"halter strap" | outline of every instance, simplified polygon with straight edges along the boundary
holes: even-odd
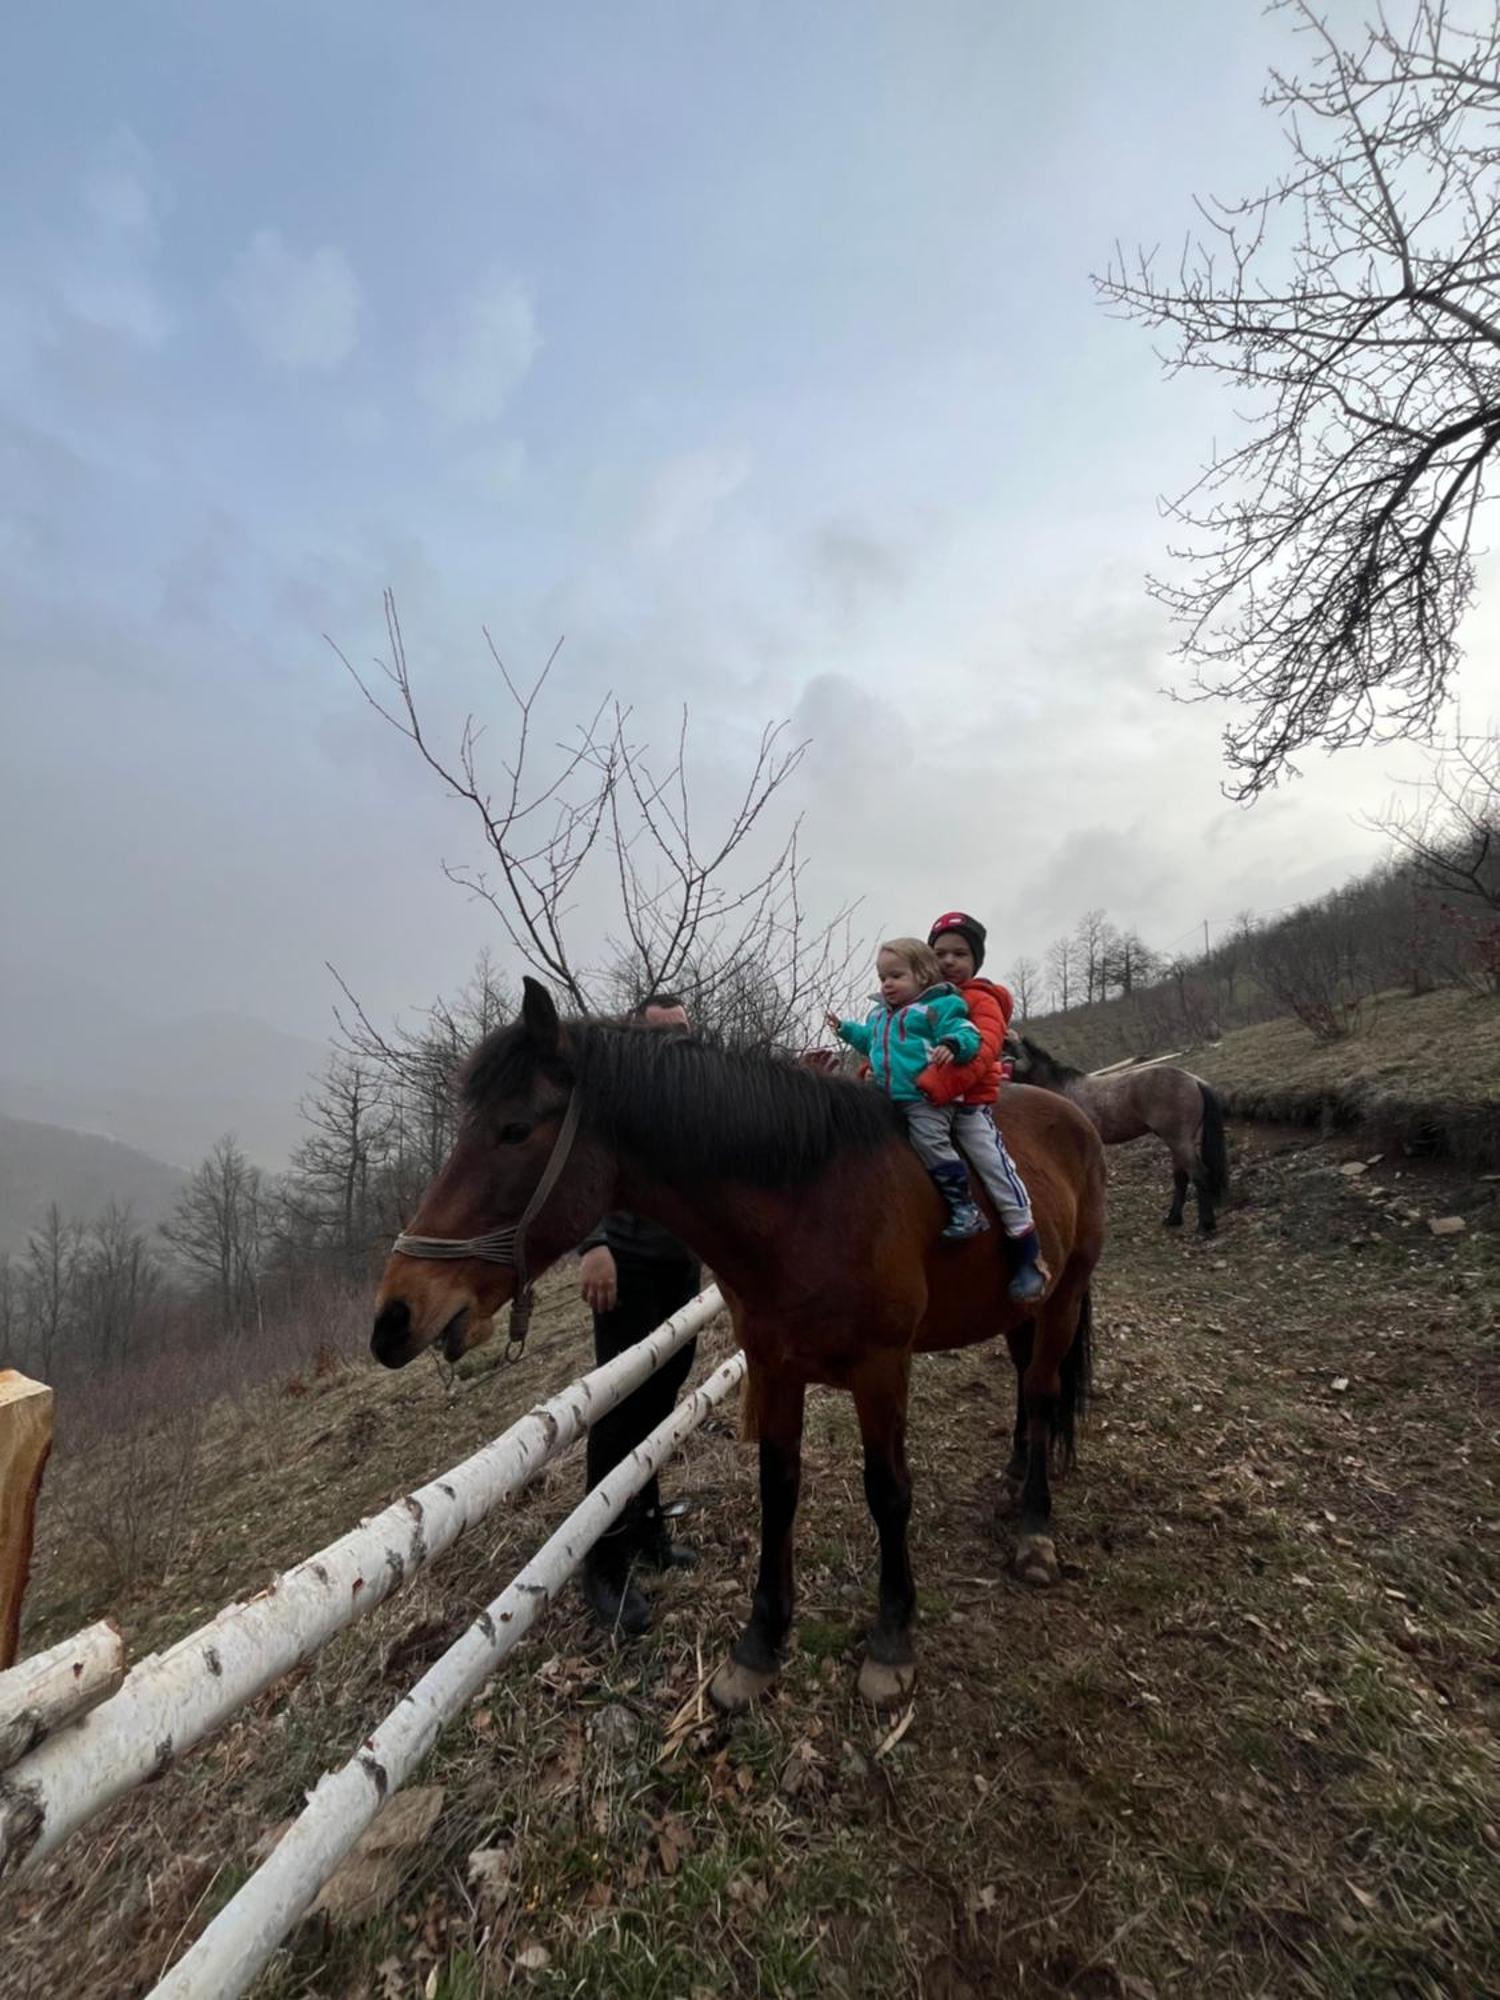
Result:
[[[393,1252],[419,1259],[446,1261],[475,1259],[515,1268],[517,1279],[512,1302],[507,1356],[517,1355],[524,1344],[531,1308],[531,1287],[526,1273],[525,1235],[550,1196],[567,1164],[580,1123],[581,1105],[576,1090],[569,1095],[560,1128],[540,1178],[517,1222],[465,1239],[432,1237],[399,1233],[393,1243]]]

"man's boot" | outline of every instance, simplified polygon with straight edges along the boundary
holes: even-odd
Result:
[[[659,1572],[697,1567],[699,1559],[697,1550],[689,1544],[673,1538],[666,1518],[659,1505],[651,1506],[645,1517],[638,1546],[640,1561]]]
[[[623,1524],[616,1524],[587,1552],[581,1583],[583,1597],[598,1624],[614,1636],[636,1637],[650,1630],[653,1615],[648,1601],[631,1578],[635,1552],[633,1537],[621,1531]]]

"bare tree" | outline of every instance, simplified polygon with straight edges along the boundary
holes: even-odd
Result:
[[[1091,1003],[1106,997],[1106,968],[1118,935],[1102,909],[1090,909],[1080,920],[1075,933],[1078,971],[1083,975],[1087,1001]]]
[[[50,1380],[63,1357],[63,1349],[77,1324],[78,1280],[82,1251],[82,1228],[75,1222],[65,1221],[56,1201],[49,1205],[42,1227],[28,1236],[23,1296],[30,1329],[29,1349],[43,1378]]]
[[[1056,1011],[1065,1012],[1071,1007],[1076,969],[1076,952],[1073,938],[1064,936],[1055,940],[1048,948],[1046,963],[1052,1001]]]
[[[1027,956],[1015,960],[1006,982],[1014,993],[1017,1019],[1023,1021],[1029,1017],[1040,995],[1041,968],[1037,961]]]
[[[374,1244],[385,1235],[379,1197],[381,1172],[389,1158],[395,1121],[386,1080],[369,1060],[340,1054],[334,1058],[301,1108],[308,1132],[294,1153],[282,1196],[293,1217],[311,1232],[314,1248],[329,1253],[344,1276],[363,1274]]]
[[[137,1226],[129,1208],[113,1203],[82,1232],[77,1286],[90,1359],[110,1368],[129,1360],[138,1348],[151,1316],[162,1302],[165,1275],[144,1231]]]
[[[1305,78],[1274,72],[1265,102],[1280,115],[1292,160],[1270,189],[1244,200],[1199,202],[1206,235],[1188,244],[1175,271],[1162,273],[1153,252],[1117,257],[1096,285],[1110,306],[1166,334],[1168,370],[1205,370],[1248,392],[1248,437],[1223,449],[1170,513],[1188,529],[1186,580],[1152,583],[1185,630],[1182,648],[1201,696],[1227,696],[1250,711],[1224,735],[1235,795],[1250,798],[1278,780],[1301,750],[1430,731],[1459,657],[1458,630],[1474,589],[1472,534],[1500,431],[1500,16],[1461,27],[1441,0],[1417,0],[1401,33],[1380,13],[1359,46],[1343,46],[1307,0],[1283,0],[1313,59]]]
[[[664,761],[637,739],[630,710],[607,699],[576,727],[540,772],[535,766],[542,700],[557,651],[531,684],[518,683],[484,633],[512,725],[492,770],[481,762],[484,727],[468,716],[452,754],[438,750],[422,714],[393,596],[384,599],[390,658],[379,664],[383,685],[364,677],[340,654],[367,701],[408,740],[443,784],[469,807],[487,853],[484,866],[448,865],[448,877],[487,904],[519,958],[587,1011],[618,988],[620,967],[641,991],[692,985],[704,1010],[750,975],[778,992],[777,1038],[792,1021],[814,1018],[844,981],[854,952],[845,911],[820,927],[809,926],[803,909],[800,821],[777,831],[775,807],[804,754],[782,723],[763,730],[748,779],[706,832],[692,797],[687,713]],[[587,963],[576,939],[576,906],[587,875],[606,871],[617,929]]]
[[[225,1135],[198,1168],[179,1197],[173,1216],[161,1226],[161,1233],[204,1285],[225,1331],[241,1334],[261,1324],[264,1263],[268,1245],[269,1206],[263,1177],[242,1152],[232,1135]]]
[[[1500,914],[1500,737],[1493,731],[1481,736],[1457,732],[1435,747],[1431,776],[1417,786],[1415,804],[1396,803],[1368,824],[1387,834],[1398,849],[1411,858],[1420,881],[1438,893]]]
[[[1140,986],[1158,977],[1162,968],[1161,962],[1135,931],[1130,930],[1106,940],[1103,956],[1101,985],[1105,990],[1114,985],[1127,998]]]
[[[22,1344],[25,1322],[23,1278],[19,1263],[9,1252],[0,1252],[0,1367],[20,1366],[24,1358]]]

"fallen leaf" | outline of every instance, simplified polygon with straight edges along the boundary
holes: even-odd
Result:
[[[902,1741],[913,1723],[916,1702],[912,1701],[907,1707],[900,1719],[875,1750],[877,1760],[885,1757]]]
[[[491,1912],[510,1895],[515,1869],[514,1850],[509,1845],[472,1850],[467,1858],[467,1878],[483,1908]]]

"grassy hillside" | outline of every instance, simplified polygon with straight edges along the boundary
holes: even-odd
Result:
[[[1383,1143],[1451,1155],[1474,1164],[1500,1164],[1500,1000],[1446,988],[1420,997],[1388,992],[1366,1003],[1357,1031],[1337,1043],[1320,1043],[1298,1022],[1287,1016],[1230,1032],[1218,1043],[1189,1050],[1181,1061],[1216,1085],[1234,1116],[1319,1126],[1331,1130],[1362,1128]],[[1069,1015],[1036,1024],[1035,1035],[1055,1056],[1084,1067],[1113,1059],[1099,1052],[1085,1025],[1080,1032],[1069,1032]]]
[[[50,1202],[56,1202],[66,1219],[90,1220],[113,1202],[129,1207],[140,1225],[151,1227],[168,1216],[187,1177],[181,1170],[108,1138],[0,1115],[0,1252],[23,1250],[29,1231],[41,1226]]]
[[[1220,1045],[1194,1054],[1193,1066],[1223,1091],[1228,1108],[1238,1115],[1336,1128],[1359,1126],[1414,1149],[1445,1152],[1476,1163],[1500,1160],[1500,1005],[1494,998],[1446,990],[1418,997],[1390,994],[1370,1002],[1358,1032],[1332,1044],[1319,1043],[1295,1020],[1281,1019],[1226,1035]]]
[[[982,2000],[1143,2000],[1149,1995],[1428,1996],[1493,1993],[1500,1946],[1496,1419],[1500,1189],[1446,1162],[1393,1160],[1349,1178],[1340,1146],[1251,1131],[1236,1152],[1240,1203],[1206,1246],[1160,1229],[1160,1155],[1127,1147],[1111,1156],[1111,1237],[1097,1287],[1097,1399],[1074,1475],[1056,1484],[1062,1583],[1034,1594],[1008,1573],[1014,1525],[997,1512],[1011,1420],[1011,1368],[991,1346],[919,1363],[911,1430],[921,1663],[914,1705],[901,1719],[864,1709],[853,1682],[874,1588],[873,1546],[850,1399],[812,1393],[798,1539],[799,1620],[782,1687],[759,1713],[729,1726],[700,1706],[702,1683],[745,1614],[756,1554],[755,1464],[726,1411],[666,1478],[701,1566],[651,1583],[656,1630],[616,1649],[591,1630],[571,1590],[447,1733],[418,1778],[437,1817],[413,1845],[394,1840],[363,1900],[303,1925],[253,1990],[257,2000],[489,2000],[520,1991],[535,1999]],[[449,1382],[434,1365],[389,1375],[364,1358],[213,1411],[197,1451],[170,1462],[171,1431],[59,1454],[46,1483],[27,1647],[112,1611],[138,1658],[472,1448],[578,1369],[588,1350],[575,1273],[548,1282],[523,1364]],[[228,1897],[325,1767],[346,1758],[572,1505],[583,1482],[576,1450],[373,1615],[267,1691],[218,1735],[80,1834],[7,1900],[0,2000],[137,2000]],[[112,1587],[98,1559],[130,1504],[179,1528],[128,1588]],[[1464,1214],[1467,1231],[1439,1239],[1411,1216]],[[705,1338],[701,1370],[725,1350],[722,1326]]]

